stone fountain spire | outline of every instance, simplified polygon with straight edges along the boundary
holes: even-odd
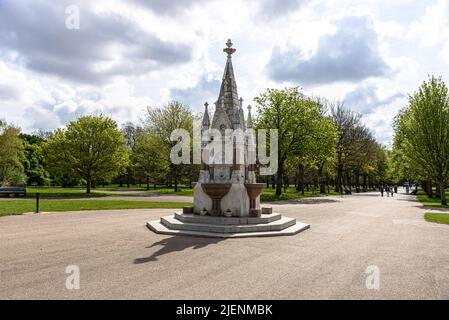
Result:
[[[218,100],[220,104],[222,101],[223,108],[226,113],[231,121],[232,127],[228,129],[233,129],[235,124],[237,124],[235,120],[240,104],[237,89],[237,85],[235,79],[232,61],[232,55],[236,52],[236,48],[232,48],[233,44],[229,38],[223,51],[227,54],[227,60],[225,66],[221,85]]]

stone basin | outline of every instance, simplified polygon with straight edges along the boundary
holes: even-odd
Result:
[[[231,184],[227,183],[226,184],[220,183],[203,183],[201,185],[204,191],[212,200],[212,209],[210,213],[213,216],[218,216],[222,213],[221,210],[221,200],[229,191],[231,187]]]
[[[262,193],[265,188],[266,184],[264,183],[253,183],[251,184],[245,184],[246,189],[249,197],[250,199],[250,204],[249,215],[253,217],[257,217],[261,215],[261,210],[257,210],[256,207],[256,200],[258,196]]]
[[[262,193],[265,188],[266,184],[264,183],[254,183],[250,184],[246,183],[245,186],[247,190],[248,196],[251,198],[256,198]]]

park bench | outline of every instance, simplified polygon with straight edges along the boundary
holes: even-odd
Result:
[[[9,196],[13,195],[16,197],[18,197],[20,195],[26,196],[26,188],[20,187],[0,187],[0,196],[11,197]]]

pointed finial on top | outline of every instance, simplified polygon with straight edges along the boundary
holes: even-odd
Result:
[[[206,101],[204,105],[205,107],[205,109],[203,119],[203,127],[209,127],[210,123],[208,108],[208,102]]]
[[[223,49],[224,52],[227,53],[228,57],[231,57],[232,54],[236,52],[236,49],[231,47],[233,46],[233,44],[231,40],[229,38],[226,44],[227,48]]]
[[[252,109],[251,105],[248,105],[247,109],[248,109],[247,125],[247,128],[252,128],[253,126],[251,111],[251,107]]]

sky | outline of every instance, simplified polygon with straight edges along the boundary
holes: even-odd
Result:
[[[222,51],[229,37],[238,51],[232,57],[239,95],[244,99],[244,105],[254,105],[253,98],[268,88],[284,88],[290,86],[300,86],[305,94],[344,101],[346,106],[361,114],[365,123],[381,143],[389,145],[393,137],[392,120],[399,110],[407,105],[407,99],[429,75],[439,75],[449,83],[449,0],[374,0],[370,1],[350,0],[323,1],[305,0],[78,0],[0,0],[0,118],[21,127],[24,132],[56,129],[84,114],[107,114],[121,124],[130,121],[138,123],[144,115],[146,106],[159,107],[174,99],[188,105],[196,112],[201,112],[206,101],[212,105],[217,99],[226,56]]]

